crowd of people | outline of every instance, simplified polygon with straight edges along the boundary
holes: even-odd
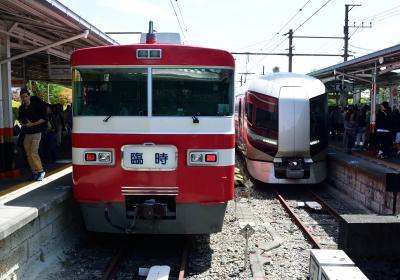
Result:
[[[332,140],[342,141],[348,154],[352,154],[352,149],[356,148],[374,151],[377,157],[381,159],[391,156],[400,157],[400,116],[399,109],[392,110],[388,102],[382,102],[376,109],[376,117],[375,128],[371,130],[370,123],[371,113],[369,105],[357,106],[350,105],[346,107],[342,107],[336,106],[330,107],[329,114],[329,118],[330,136]]]
[[[68,104],[64,112],[62,104],[49,104],[35,96],[31,96],[27,89],[21,89],[20,93],[21,103],[18,113],[18,122],[14,127],[14,135],[18,135],[18,145],[23,151],[25,155],[32,172],[32,180],[40,181],[44,179],[45,173],[42,163],[52,163],[56,161],[59,156],[63,132],[70,134],[72,129],[72,107]]]

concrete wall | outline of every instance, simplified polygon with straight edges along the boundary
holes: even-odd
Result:
[[[63,250],[71,246],[74,242],[78,240],[77,236],[82,232],[83,226],[78,207],[69,193],[69,197],[64,201],[54,205],[47,210],[39,211],[38,217],[22,227],[4,239],[0,241],[0,280],[23,279],[35,279],[35,274],[37,274],[58,255],[62,255]]]
[[[329,183],[337,188],[370,210],[378,214],[392,214],[393,210],[393,192],[386,192],[386,174],[394,171],[378,165],[378,164],[342,154],[330,154],[329,157],[328,171]],[[400,195],[397,196],[396,214],[400,213]]]

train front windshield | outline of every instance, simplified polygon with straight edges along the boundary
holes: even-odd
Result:
[[[88,68],[74,69],[73,77],[74,105],[74,116],[103,116],[107,115],[118,116],[147,116],[148,89],[151,88],[152,116],[233,116],[233,88],[234,80],[233,69],[205,68],[160,68],[152,67],[150,72],[145,68]],[[148,80],[148,72],[152,78]],[[152,81],[150,86],[147,81]]]
[[[328,108],[327,95],[323,94],[310,99],[310,151],[312,156],[320,152],[326,148],[328,144],[328,126],[327,122],[328,114]]]

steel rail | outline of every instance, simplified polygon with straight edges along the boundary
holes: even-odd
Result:
[[[182,257],[181,261],[180,270],[178,278],[178,280],[184,280],[185,278],[186,268],[186,264],[189,251],[190,245],[191,245],[190,238],[188,237],[186,237],[185,245],[184,245]]]
[[[318,203],[319,203],[330,212],[331,215],[338,221],[342,220],[341,219],[341,215],[333,208],[326,203],[319,195],[314,192],[310,190],[309,191],[310,195],[314,197],[314,199],[318,201]]]
[[[289,215],[294,221],[299,228],[304,232],[307,238],[312,244],[314,248],[320,249],[322,248],[318,241],[317,241],[312,234],[308,231],[306,227],[298,217],[292,210],[291,208],[285,200],[279,193],[277,190],[274,190],[275,194],[282,205],[285,209]]]
[[[115,252],[102,278],[100,279],[103,280],[112,280],[118,271],[118,267],[121,262],[123,254],[124,254],[124,249],[121,247]]]

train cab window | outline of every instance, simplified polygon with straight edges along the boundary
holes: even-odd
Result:
[[[234,82],[233,75],[233,70],[227,69],[203,68],[152,68],[152,96],[153,104],[152,115],[158,116],[232,116],[233,112],[233,86]]]
[[[323,94],[310,99],[310,152],[312,156],[320,152],[326,148],[328,144],[328,111],[327,94]]]
[[[147,69],[143,68],[128,69],[124,68],[119,69],[117,68],[92,68],[84,68],[80,69],[74,69],[73,78],[74,115],[81,116],[147,116]]]
[[[275,111],[271,112],[262,108],[258,107],[256,107],[255,127],[257,127],[269,130],[276,131],[278,130],[278,113]]]

